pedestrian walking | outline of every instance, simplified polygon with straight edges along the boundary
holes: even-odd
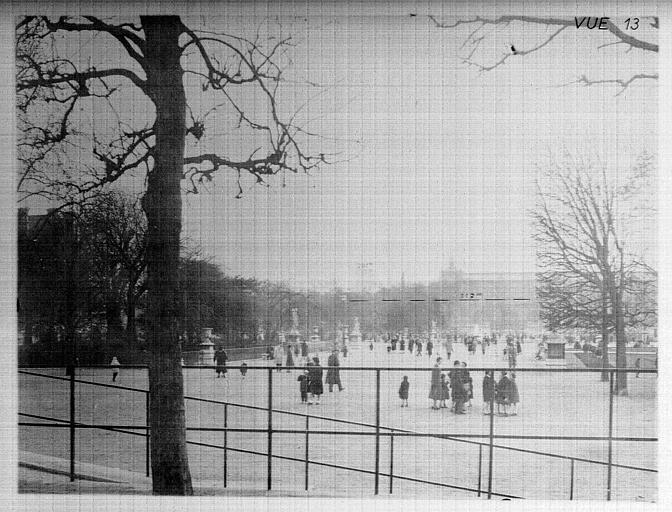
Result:
[[[373,343],[374,342],[370,342],[369,347],[370,351],[373,351],[374,348]]]
[[[294,363],[292,345],[288,343],[286,353],[287,353],[286,362],[286,366],[289,367],[294,367]],[[288,368],[287,370],[288,374],[290,371]]]
[[[465,401],[468,402],[468,407],[470,408],[472,407],[473,391],[473,381],[467,368],[467,363],[462,361],[462,377],[465,396]]]
[[[348,353],[348,349],[347,346],[344,341],[344,343],[342,349],[342,353],[344,358],[346,358]]]
[[[483,414],[486,415],[492,414],[493,412],[491,407],[494,400],[495,390],[495,384],[493,372],[489,371],[486,371],[483,381]]]
[[[441,397],[439,407],[442,408],[447,408],[446,402],[450,397],[450,393],[448,383],[445,378],[447,377],[442,372],[441,377]]]
[[[439,409],[437,402],[441,399],[442,395],[441,384],[441,370],[440,366],[441,358],[437,358],[437,360],[431,373],[431,381],[430,386],[429,397],[433,402],[432,409],[437,410]]]
[[[509,381],[510,391],[510,395],[509,399],[510,405],[510,409],[509,414],[513,416],[517,415],[517,407],[520,399],[517,385],[516,380],[516,376],[514,372],[511,372],[510,383]]]
[[[495,398],[497,405],[497,414],[503,416],[508,416],[508,408],[510,401],[510,395],[511,389],[510,382],[505,371],[502,371],[500,381],[497,383],[495,393]]]
[[[113,357],[110,364],[112,368],[112,382],[116,382],[117,379],[120,373],[120,363],[115,355]]]
[[[247,363],[243,362],[241,365],[240,372],[243,379],[245,379],[247,371],[248,371],[248,367]]]
[[[405,339],[402,337],[400,340],[400,346],[399,350],[401,351],[405,351]]]
[[[460,362],[455,360],[453,369],[450,371],[449,376],[452,400],[453,404],[451,410],[456,414],[465,414],[464,407],[465,398],[462,377],[462,371]]]
[[[309,381],[308,370],[305,370],[298,378],[301,400],[302,403],[307,403],[308,399]]]
[[[344,389],[341,383],[340,376],[340,372],[339,368],[340,364],[338,358],[338,350],[334,350],[328,359],[327,365],[328,367],[326,377],[326,382],[329,386],[329,392],[333,392],[333,385],[336,384],[341,392]]]
[[[391,341],[391,349],[392,351],[396,351],[397,349],[397,338],[393,338]]]
[[[432,356],[433,348],[433,343],[430,338],[427,343],[426,346],[427,355],[430,357]]]
[[[445,350],[447,355],[447,359],[450,360],[453,349],[453,344],[452,340],[450,336],[448,336],[445,342]]]
[[[636,374],[636,378],[639,378],[640,371],[641,359],[639,358],[637,358],[634,365],[637,370]]]
[[[214,361],[216,366],[215,370],[216,372],[216,377],[220,378],[222,375],[225,379],[227,371],[226,368],[226,363],[228,359],[226,352],[220,346],[216,351],[214,355]]]
[[[305,340],[301,342],[301,354],[302,358],[307,358],[308,356],[308,345],[306,341]]]
[[[401,407],[408,407],[408,396],[409,392],[410,384],[408,380],[408,376],[404,376],[400,385],[399,392],[399,396],[401,400]]]
[[[320,364],[318,357],[313,357],[313,362],[308,369],[309,389],[310,397],[307,405],[312,405],[314,399],[315,400],[315,404],[320,405],[320,398],[323,393],[323,385],[322,380],[323,374],[323,370]]]
[[[420,340],[416,340],[415,343],[417,347],[417,349],[416,356],[420,356],[422,353],[422,343]]]
[[[284,350],[282,344],[279,344],[275,346],[274,351],[274,359],[276,363],[277,372],[281,372],[282,361],[283,359],[284,354]]]
[[[522,341],[518,340],[516,342],[516,348],[517,354],[520,354],[522,351],[522,347],[521,342]]]
[[[408,342],[408,350],[411,354],[413,353],[414,343],[415,343],[413,338],[410,338]]]

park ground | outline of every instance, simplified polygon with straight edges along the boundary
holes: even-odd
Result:
[[[300,460],[272,459],[272,491],[267,491],[267,456],[246,452],[267,452],[267,432],[227,433],[226,489],[224,485],[224,450],[189,444],[190,467],[197,495],[292,496],[371,498],[374,492],[374,474],[310,464],[305,492],[305,435],[301,433],[273,434],[273,454]],[[86,478],[69,482],[69,432],[67,428],[19,427],[19,491],[29,493],[79,493],[150,494],[151,480],[145,476],[145,437],[95,429],[77,429],[76,472]],[[482,414],[481,384],[483,372],[472,371],[475,389],[474,399],[467,415],[453,415],[448,409],[432,410],[428,398],[430,373],[412,370],[432,367],[436,358],[399,351],[388,353],[384,345],[355,344],[340,366],[406,368],[380,372],[380,425],[412,432],[480,436],[461,439],[488,443],[489,417]],[[553,436],[607,436],[609,420],[609,388],[596,373],[564,373],[518,372],[516,378],[521,397],[517,416],[494,418],[494,433],[501,435]],[[392,495],[389,476],[379,477],[379,496],[410,499],[477,498],[477,492],[402,480],[398,476],[475,489],[480,485],[484,498],[488,487],[488,447],[456,440],[426,437],[395,437],[392,448],[389,436],[380,439],[379,471],[385,476],[393,463]],[[341,370],[344,391],[326,389],[319,406],[301,404],[297,379],[300,370],[272,372],[273,429],[305,429],[305,418],[277,412],[290,411],[375,425],[376,416],[375,371]],[[571,460],[494,448],[491,489],[496,493],[539,499],[568,499],[571,485]],[[268,403],[268,369],[249,370],[245,379],[238,369],[229,368],[226,378],[216,378],[213,369],[185,369],[185,396],[266,408]],[[145,393],[78,383],[76,389],[76,421],[95,424],[145,425]],[[617,437],[657,437],[656,374],[630,375],[628,396],[614,397],[613,435]],[[309,460],[375,471],[375,437],[371,435],[310,434]],[[69,417],[68,382],[19,374],[19,412],[65,420]],[[496,439],[494,444],[604,462],[608,461],[608,442],[591,440]],[[657,474],[622,468],[612,468],[612,500],[657,501]],[[573,499],[606,499],[607,466],[577,460],[574,467]],[[656,469],[657,442],[613,441],[612,461],[617,464]],[[187,399],[188,427],[224,427],[224,406]],[[469,367],[505,367],[501,344],[470,356],[463,345],[456,345],[451,362],[441,353],[447,368],[456,359],[467,361]],[[267,428],[267,412],[229,405],[226,411],[228,428]],[[373,432],[371,427],[339,424],[325,419],[310,419],[310,430]],[[117,384],[146,390],[146,370],[123,369]],[[111,385],[110,369],[79,369],[77,379]],[[224,433],[189,431],[187,440],[222,447]],[[546,363],[534,360],[535,345],[524,344],[518,367],[545,369]],[[401,408],[397,390],[404,374],[411,382],[408,408]],[[568,367],[584,367],[572,354],[568,354]],[[63,370],[40,369],[39,373],[61,375]],[[248,366],[272,364],[261,360],[247,360]],[[323,366],[329,354],[319,353]]]

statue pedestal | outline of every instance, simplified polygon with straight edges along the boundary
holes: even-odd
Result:
[[[210,365],[214,364],[214,360],[213,362],[215,352],[214,348],[214,344],[211,339],[213,330],[212,328],[201,328],[201,342],[199,345],[198,360],[198,364],[203,365]]]
[[[210,341],[206,342],[202,342],[199,346],[198,359],[199,364],[204,365],[210,365],[214,364],[214,353],[215,355],[214,344]]]

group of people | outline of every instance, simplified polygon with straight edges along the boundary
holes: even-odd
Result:
[[[455,361],[447,377],[441,370],[441,357],[438,357],[432,370],[429,397],[433,402],[431,409],[436,410],[448,408],[447,401],[452,399],[451,411],[455,414],[466,414],[468,408],[472,408],[473,390],[473,381],[465,362]],[[520,400],[515,373],[503,371],[501,372],[499,382],[495,380],[494,371],[486,371],[482,385],[483,407],[483,414],[488,415],[493,413],[492,405],[496,403],[496,414],[502,416],[517,416],[517,406]],[[408,400],[410,385],[408,376],[404,376],[399,388],[399,396],[401,400],[401,407],[408,407]]]
[[[455,361],[453,367],[448,376],[449,382],[446,379],[445,374],[441,373],[441,357],[437,357],[436,363],[432,371],[429,397],[433,402],[432,409],[437,410],[443,408],[448,408],[447,401],[452,398],[452,402],[451,411],[457,414],[466,414],[465,405],[471,406],[471,401],[473,398],[473,382],[464,362]]]
[[[422,356],[424,346],[426,353],[430,358],[433,355],[434,345],[431,338],[411,337],[406,340],[406,338],[400,335],[390,336],[388,333],[384,338],[387,348],[387,352],[398,351],[403,352],[407,350],[411,354],[415,353],[416,356]],[[370,343],[369,348],[373,351],[373,343]]]
[[[321,396],[324,392],[323,380],[323,368],[320,364],[319,358],[315,356],[308,362],[304,371],[298,378],[301,402],[310,405],[314,404],[319,405]],[[338,356],[339,351],[334,349],[328,359],[328,367],[325,381],[329,387],[329,392],[333,392],[333,385],[338,386],[339,392],[344,390],[340,377],[339,363]]]

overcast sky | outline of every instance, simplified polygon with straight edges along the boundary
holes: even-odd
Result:
[[[439,29],[425,16],[299,16],[269,17],[262,13],[257,16],[184,18],[188,26],[253,37],[257,29],[262,37],[292,36],[294,45],[279,99],[285,117],[300,109],[297,124],[321,136],[307,142],[308,153],[336,153],[333,164],[307,175],[279,175],[268,180],[269,187],[255,185],[252,178],[243,179],[244,194],[237,200],[236,174],[224,171],[200,195],[185,195],[183,232],[229,273],[290,283],[298,289],[338,286],[354,289],[399,283],[403,271],[407,282],[434,280],[453,263],[466,272],[535,272],[535,260],[527,211],[533,206],[535,170],[564,148],[584,158],[598,158],[613,174],[625,172],[642,152],[657,153],[657,81],[640,79],[624,91],[612,84],[588,87],[569,83],[584,75],[591,79],[627,79],[637,73],[656,72],[656,55],[620,45],[597,47],[615,40],[607,32],[567,29],[548,46],[530,55],[511,57],[499,68],[484,73],[462,62],[471,47],[463,45],[471,27]],[[237,118],[231,111],[221,109],[206,119],[206,135],[199,144],[189,139],[186,155],[214,151],[232,157],[247,157],[257,141],[235,130]],[[486,65],[499,60],[514,44],[518,50],[536,46],[554,30],[545,26],[515,24],[485,31],[483,43],[471,59]],[[124,57],[113,45],[87,34],[64,50],[84,63],[106,59],[111,64]],[[124,93],[116,99],[119,116],[138,127],[153,120],[153,108],[141,94]],[[111,113],[81,101],[73,117],[96,134],[117,130]],[[197,79],[185,76],[189,104],[196,116],[222,102],[221,93],[203,92]],[[259,113],[257,99],[244,91],[235,92],[248,112]],[[655,42],[657,30],[642,27],[639,36]],[[133,184],[138,192],[144,188],[144,176]],[[654,245],[643,239],[637,245]]]
[[[621,87],[610,85],[564,85],[585,74],[591,79],[628,77],[637,72],[655,72],[656,58],[618,45],[597,50],[598,44],[613,41],[606,36],[570,31],[536,54],[510,59],[500,68],[483,74],[461,62],[466,31],[438,29],[426,18],[392,16],[372,18],[338,18],[280,19],[283,31],[295,37],[292,76],[324,85],[320,90],[288,84],[285,89],[285,109],[297,108],[309,94],[321,93],[304,109],[307,126],[330,140],[313,140],[311,147],[338,151],[340,162],[309,175],[291,175],[270,180],[270,188],[247,185],[242,199],[233,199],[238,189],[234,179],[222,175],[206,193],[186,198],[185,231],[230,272],[266,279],[286,281],[300,288],[339,285],[354,289],[364,285],[397,283],[403,271],[407,281],[435,279],[452,262],[470,272],[533,272],[535,260],[526,211],[533,205],[533,182],[537,166],[561,149],[601,159],[614,172],[624,172],[644,149],[656,155],[657,127],[656,81],[639,81],[618,96]],[[509,51],[509,44],[528,49],[548,33],[546,28],[512,26],[487,35],[483,50],[472,58],[487,65]],[[228,21],[242,31],[240,22]]]

